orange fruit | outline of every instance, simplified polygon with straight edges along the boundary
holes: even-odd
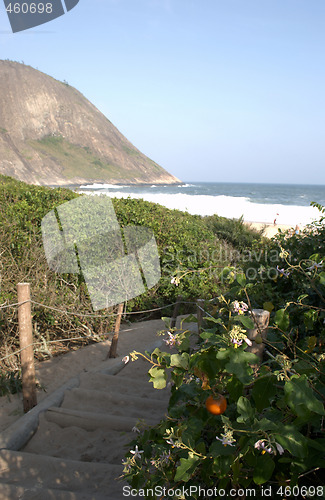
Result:
[[[212,414],[216,415],[220,415],[224,413],[227,407],[227,403],[226,398],[222,395],[219,394],[216,399],[211,395],[208,397],[205,404],[208,411]]]

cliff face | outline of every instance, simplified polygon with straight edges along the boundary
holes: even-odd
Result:
[[[50,185],[64,185],[94,182],[117,183],[163,183],[169,184],[181,182],[143,154],[130,143],[99,110],[74,88],[32,68],[19,63],[8,61],[0,61],[0,173],[11,176],[31,184]]]

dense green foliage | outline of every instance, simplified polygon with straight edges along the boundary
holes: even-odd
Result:
[[[33,304],[33,320],[35,341],[39,342],[35,354],[41,358],[54,351],[59,352],[64,349],[64,344],[56,343],[51,348],[51,342],[64,338],[83,337],[82,343],[101,338],[102,333],[110,331],[113,317],[106,317],[112,310],[98,311],[93,317],[73,315],[74,314],[93,314],[92,308],[85,284],[81,275],[66,274],[60,275],[50,270],[45,258],[41,234],[41,222],[44,216],[55,207],[80,196],[69,189],[32,186],[5,176],[0,176],[0,271],[1,277],[0,306],[17,303],[17,283],[28,281],[31,285],[32,300],[38,303],[68,311],[72,314],[66,314]],[[219,239],[202,217],[190,215],[177,210],[169,210],[157,204],[129,199],[113,199],[113,204],[121,227],[129,225],[140,225],[152,228],[157,241],[161,262],[162,277],[156,286],[139,297],[130,301],[127,305],[127,311],[139,311],[164,306],[173,302],[179,293],[186,299],[192,300],[200,297],[211,298],[220,290],[220,268],[237,260],[238,255],[233,246]],[[0,313],[0,354],[11,354],[17,347],[18,342],[17,321],[17,312],[15,308],[3,308]],[[17,357],[13,356],[3,361],[6,367],[13,370],[19,366]],[[181,281],[178,288],[171,283],[171,278],[176,275],[183,275],[185,270],[187,274]],[[238,221],[233,221],[228,223],[233,225],[235,232],[238,227]]]
[[[124,475],[134,489],[147,492],[147,498],[158,498],[164,486],[170,498],[183,499],[185,490],[189,499],[208,498],[223,499],[230,490],[235,498],[249,497],[248,491],[255,491],[255,497],[263,497],[262,488],[268,488],[270,497],[323,498],[325,493],[324,472],[325,466],[324,406],[325,398],[325,357],[323,347],[325,339],[325,274],[323,270],[325,261],[324,220],[323,214],[319,221],[312,224],[299,235],[280,234],[258,254],[251,252],[249,259],[242,259],[241,265],[226,267],[221,274],[225,287],[225,293],[219,296],[212,309],[207,302],[206,327],[199,335],[186,330],[169,332],[166,343],[174,349],[170,352],[157,351],[145,357],[150,364],[150,380],[157,389],[163,389],[169,379],[172,387],[167,418],[151,429],[143,429],[136,440],[130,443],[131,451],[126,455]],[[268,334],[259,330],[251,349],[263,347],[264,355],[260,361],[250,350],[255,306],[271,311]],[[211,415],[204,406],[209,395],[226,397],[228,405],[223,415]],[[142,354],[135,352],[130,354],[134,360]],[[259,271],[254,278],[250,278],[252,269]]]
[[[230,243],[238,250],[243,250],[251,247],[255,244],[260,242],[263,229],[259,232],[250,228],[243,224],[243,217],[236,219],[230,219],[216,215],[206,216],[205,219],[208,227],[221,239]]]

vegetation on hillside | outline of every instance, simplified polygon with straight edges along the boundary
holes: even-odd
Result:
[[[19,356],[10,356],[18,347],[17,309],[3,306],[17,303],[17,283],[28,281],[31,285],[32,300],[42,305],[33,304],[33,322],[35,342],[39,343],[35,348],[36,355],[41,359],[51,354],[62,352],[70,347],[101,339],[103,334],[111,330],[113,320],[112,309],[94,312],[82,276],[71,274],[57,274],[49,269],[44,252],[41,233],[41,220],[51,209],[80,196],[68,189],[32,186],[5,176],[0,176],[0,278],[0,350],[1,366],[5,369],[16,369],[19,365]],[[203,218],[175,210],[169,210],[157,204],[129,199],[114,199],[113,203],[121,228],[127,225],[140,225],[152,228],[157,242],[161,261],[162,277],[157,285],[142,295],[128,302],[126,306],[128,312],[145,310],[164,306],[174,302],[179,294],[189,301],[199,298],[211,298],[221,289],[220,268],[238,260],[238,253],[232,245],[219,238]],[[171,278],[176,275],[183,276],[177,288],[171,282]],[[247,235],[260,239],[260,234],[244,229]],[[235,231],[238,226],[238,221],[229,221],[229,232],[232,223]],[[63,342],[62,339],[71,339],[82,336],[80,341]],[[52,310],[47,307],[57,308],[68,313]],[[154,317],[148,314],[137,317]],[[163,314],[172,312],[170,307]]]
[[[60,135],[56,136],[49,135],[37,140],[29,141],[29,144],[38,151],[39,151],[44,158],[54,158],[63,168],[63,175],[68,180],[75,178],[88,178],[90,167],[93,178],[104,178],[108,177],[113,178],[120,182],[125,181],[125,176],[121,175],[121,169],[116,165],[96,156],[87,146],[83,147],[71,143]],[[132,171],[127,173],[136,178],[136,168]]]

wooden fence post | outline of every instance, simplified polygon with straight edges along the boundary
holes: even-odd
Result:
[[[262,360],[264,348],[264,341],[267,337],[267,330],[269,322],[270,316],[270,312],[266,310],[262,309],[252,309],[252,318],[255,323],[256,327],[255,329],[248,330],[247,333],[248,338],[252,341],[253,345],[248,347],[246,350],[255,354],[259,357],[260,363]]]
[[[198,331],[199,335],[201,332],[203,319],[204,299],[197,299],[197,315]]]
[[[19,283],[17,288],[18,290],[18,304],[19,302],[18,311],[19,333],[20,347],[21,351],[20,355],[21,359],[22,382],[23,400],[23,404],[24,412],[27,412],[37,405],[36,384],[35,374],[33,342],[31,308],[30,295],[30,283]]]
[[[170,329],[175,328],[177,319],[178,313],[180,306],[180,304],[182,300],[182,296],[180,295],[177,296],[177,297],[175,306],[173,312],[170,324]]]
[[[118,310],[116,318],[116,320],[113,337],[112,340],[108,357],[111,358],[116,358],[117,356],[117,346],[120,328],[121,321],[124,305],[124,303],[120,303],[118,306]]]

